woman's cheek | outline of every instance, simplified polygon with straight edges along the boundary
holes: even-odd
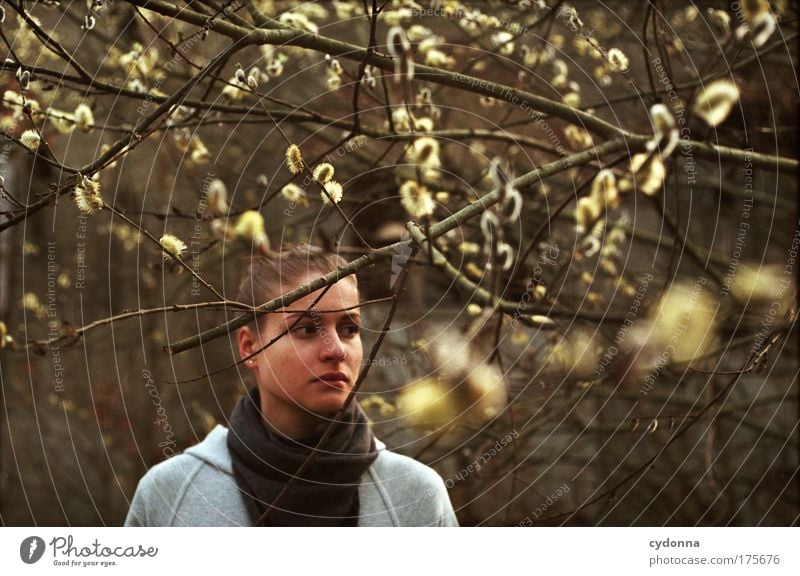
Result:
[[[363,350],[362,345],[360,339],[351,347],[350,356],[354,364],[360,365],[363,354]]]

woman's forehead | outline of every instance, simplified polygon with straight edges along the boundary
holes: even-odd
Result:
[[[306,309],[312,307],[317,310],[338,310],[357,306],[359,302],[359,295],[356,283],[353,278],[348,277],[341,280],[331,286],[326,290],[324,288],[311,293],[299,299],[286,308],[294,311]],[[302,285],[313,280],[319,276],[310,276],[298,285]],[[357,308],[350,311],[357,312]]]

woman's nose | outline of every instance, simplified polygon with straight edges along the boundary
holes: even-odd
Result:
[[[326,361],[332,360],[339,361],[346,359],[347,353],[345,346],[336,331],[329,331],[322,340],[322,348],[321,355],[323,360]]]

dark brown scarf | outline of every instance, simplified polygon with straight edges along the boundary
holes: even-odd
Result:
[[[266,525],[275,526],[357,526],[359,511],[358,489],[362,477],[377,456],[376,445],[366,417],[357,402],[353,401],[311,466],[291,488],[267,518]],[[276,498],[290,478],[294,476],[321,436],[294,441],[266,428],[260,412],[260,397],[257,387],[238,401],[231,417],[227,443],[232,456],[234,477],[242,493],[253,525]]]

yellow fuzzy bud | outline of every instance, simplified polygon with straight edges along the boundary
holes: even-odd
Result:
[[[291,202],[295,202],[303,197],[305,193],[302,188],[295,184],[289,183],[281,189],[280,193],[287,201]]]
[[[392,122],[397,133],[410,132],[410,122],[409,115],[406,109],[399,106],[392,111]]]
[[[471,316],[477,316],[481,314],[482,310],[481,306],[475,303],[470,303],[467,308],[467,314]]]
[[[395,407],[380,396],[376,395],[372,395],[358,402],[365,411],[373,408],[378,409],[381,416],[385,418],[393,415],[396,411]]]
[[[483,422],[497,416],[506,404],[507,397],[504,382],[501,374],[495,367],[485,364],[473,365],[469,362],[462,370],[454,372],[449,366],[440,372],[440,376],[425,378],[412,384],[401,392],[398,403],[398,409],[411,426],[419,428],[441,428],[447,426],[457,420],[466,422]]]
[[[575,125],[569,125],[564,129],[564,133],[573,148],[581,150],[591,147],[593,144],[592,136],[585,130]]]
[[[278,18],[279,22],[283,25],[291,28],[295,28],[313,34],[317,34],[319,30],[318,26],[314,23],[304,14],[297,12],[283,12]]]
[[[405,418],[412,426],[421,428],[440,427],[451,423],[458,415],[455,405],[448,397],[448,389],[435,378],[427,378],[414,383],[404,390],[400,396],[398,403],[398,408]]]
[[[467,409],[471,409],[472,414],[480,420],[486,421],[496,417],[506,405],[507,395],[505,384],[501,373],[494,365],[480,364],[472,368],[466,383],[468,396],[465,402]]]
[[[242,100],[248,93],[245,87],[245,81],[239,81],[236,76],[233,76],[224,87],[221,94],[235,101]]]
[[[179,258],[186,249],[187,245],[177,237],[171,234],[164,234],[159,241],[163,251],[163,256],[165,260],[175,258]]]
[[[648,161],[649,154],[645,153],[640,153],[632,156],[630,168],[636,179],[639,189],[645,194],[651,196],[656,194],[660,191],[666,175],[666,169],[659,155],[655,155]]]
[[[449,55],[435,48],[432,48],[425,52],[425,63],[429,66],[433,66],[436,68],[452,68],[456,63],[456,59]],[[514,47],[512,43],[511,47],[512,51]]]
[[[540,315],[533,315],[530,317],[530,321],[537,326],[546,327],[554,326],[555,322],[550,318],[546,316]]]
[[[611,48],[608,52],[608,62],[612,69],[624,73],[628,71],[629,67],[629,61],[626,55],[618,48]]]
[[[650,335],[650,341],[663,349],[669,360],[680,363],[692,361],[696,357],[704,355],[710,348],[715,338],[716,314],[716,305],[713,299],[699,283],[692,284],[681,281],[672,285],[662,297],[653,316],[653,323]]]
[[[768,0],[745,0],[741,2],[747,26],[741,26],[737,32],[737,37],[742,38],[749,32],[752,36],[752,42],[754,47],[758,48],[762,46],[774,32],[777,24],[770,8]]]
[[[602,211],[602,206],[590,197],[583,197],[578,200],[575,211],[576,227],[578,233],[584,234],[589,230],[591,226],[599,217]]]
[[[292,143],[286,150],[286,163],[290,172],[295,175],[301,173],[303,169],[303,159],[299,147]]]
[[[580,328],[573,330],[562,338],[551,351],[545,361],[545,370],[552,373],[564,374],[568,377],[582,379],[592,377],[595,373],[603,349],[596,337],[590,331]]]
[[[200,138],[196,137],[192,140],[190,159],[193,163],[200,164],[205,164],[210,160],[211,154]]]
[[[512,55],[515,47],[513,41],[514,35],[509,32],[501,31],[492,35],[491,40],[492,43],[495,48],[499,48],[499,54],[506,56]]]
[[[616,182],[616,178],[613,172],[608,169],[603,169],[597,174],[592,183],[590,196],[597,205],[601,207],[605,205],[616,208],[619,204],[619,193]]]
[[[331,200],[334,204],[338,204],[342,200],[343,194],[343,188],[341,184],[333,179],[323,185],[328,194],[321,192],[321,196],[324,204],[328,204]],[[328,197],[329,194],[330,200]]]
[[[462,242],[458,247],[461,252],[466,255],[479,255],[481,248],[477,243],[471,242]]]
[[[479,267],[473,262],[468,262],[464,269],[467,275],[474,279],[481,279],[485,271]]]
[[[73,131],[75,124],[73,116],[71,115],[51,107],[47,112],[47,118],[60,134],[67,134]]]
[[[223,215],[227,213],[229,209],[228,202],[228,194],[227,189],[223,181],[219,179],[214,179],[209,183],[207,191],[207,203],[211,212],[215,215]]]
[[[11,90],[6,90],[3,95],[3,105],[11,109],[14,117],[21,117],[23,114],[23,108],[26,102],[26,100],[23,95]],[[27,102],[35,102],[30,100]]]
[[[330,163],[324,162],[315,167],[313,171],[313,179],[321,184],[325,184],[331,181],[333,177],[335,172],[334,168]]]
[[[730,113],[734,105],[739,99],[740,95],[738,87],[732,82],[728,80],[719,80],[707,85],[695,101],[694,112],[699,116],[710,126],[715,127],[722,123]]]
[[[742,263],[736,270],[730,285],[730,291],[739,301],[752,304],[759,303],[779,303],[781,299],[777,296],[781,293],[792,293],[784,288],[788,284],[781,284],[784,270],[782,265],[770,265],[746,264]],[[777,309],[778,305],[773,307]]]
[[[341,87],[342,80],[340,76],[332,71],[333,70],[328,70],[327,78],[326,80],[326,84],[329,90],[336,90]]]
[[[81,103],[76,108],[73,114],[75,123],[78,128],[85,132],[89,131],[94,123],[94,119],[92,111],[88,105]]]
[[[234,228],[234,233],[237,238],[244,240],[264,253],[268,252],[269,246],[269,242],[265,230],[264,218],[259,211],[251,210],[241,214]]]
[[[650,115],[654,128],[654,133],[660,135],[664,134],[675,128],[676,125],[675,120],[668,108],[664,105],[659,103],[654,105],[650,108]]]
[[[565,104],[571,107],[576,108],[580,107],[581,99],[580,95],[576,92],[570,92],[563,97],[562,100]]]
[[[92,178],[87,178],[80,174],[76,175],[76,183],[73,192],[73,198],[76,205],[83,214],[91,214],[103,208],[104,204],[101,196],[100,185],[97,174]]]
[[[414,119],[414,129],[418,132],[432,132],[434,129],[434,123],[432,119],[428,117],[421,117],[423,118]]]
[[[679,139],[679,135],[674,117],[666,106],[662,104],[655,104],[650,109],[650,118],[653,125],[654,133],[654,138],[647,143],[647,150],[651,152],[659,147],[662,157],[668,157],[677,145]]]
[[[439,158],[439,143],[433,138],[427,136],[416,139],[409,151],[409,155],[412,160],[428,168],[439,168],[441,164]]]
[[[38,149],[41,141],[40,135],[34,130],[25,130],[20,137],[20,141],[22,145],[30,150],[34,151]]]
[[[730,30],[730,14],[726,11],[722,9],[716,9],[709,7],[707,10],[708,19],[716,28],[726,36]]]
[[[432,196],[426,187],[412,180],[408,180],[401,185],[400,189],[401,203],[406,210],[412,217],[419,218],[432,215],[436,206]]]

